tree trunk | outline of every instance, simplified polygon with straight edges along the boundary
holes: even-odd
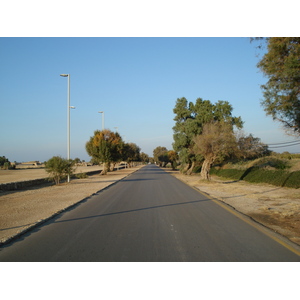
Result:
[[[111,167],[110,168],[110,172],[114,171],[114,170],[116,163],[113,163]]]
[[[181,168],[181,173],[184,174],[186,174],[187,171],[190,167],[190,163],[188,163],[182,170]]]
[[[110,165],[111,164],[106,162],[104,163],[103,164],[103,169],[100,174],[101,175],[106,175],[109,170]]]
[[[186,173],[187,175],[191,175],[195,165],[195,162],[193,161],[190,167],[187,171]]]
[[[205,180],[210,180],[210,176],[209,174],[212,164],[214,160],[213,158],[206,158],[203,163],[201,169],[201,178]]]

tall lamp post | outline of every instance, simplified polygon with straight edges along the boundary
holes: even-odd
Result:
[[[74,106],[70,106],[70,74],[60,74],[60,76],[64,77],[68,77],[68,84],[67,101],[67,156],[68,162],[70,159],[70,111],[71,107],[72,109],[76,108]],[[68,174],[68,176],[67,181],[70,182],[70,174]]]
[[[104,130],[104,111],[101,111],[97,112],[102,114],[102,130]]]

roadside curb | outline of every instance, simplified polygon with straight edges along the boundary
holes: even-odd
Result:
[[[61,209],[50,216],[43,219],[37,221],[37,222],[30,226],[22,230],[10,237],[2,241],[0,241],[0,248],[7,245],[13,241],[19,238],[23,235],[43,224],[59,215],[60,214],[67,211],[72,209],[84,202],[88,200],[92,197],[105,190],[116,184],[141,169],[143,166],[139,168],[121,178],[116,180],[116,181],[110,183],[106,186],[102,188],[88,196],[62,209]]]

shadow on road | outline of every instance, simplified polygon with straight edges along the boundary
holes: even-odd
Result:
[[[71,219],[68,220],[54,221],[54,223],[60,223],[74,221],[87,219],[92,218],[104,217],[109,216],[123,214],[135,212],[148,210],[161,208],[168,207],[185,205],[189,204],[193,204],[208,201],[212,201],[209,199],[205,199],[203,200],[199,200],[186,202],[170,204],[154,206],[136,209],[124,211],[108,213],[104,214],[97,215]]]

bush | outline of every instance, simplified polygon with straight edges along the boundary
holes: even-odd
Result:
[[[291,173],[290,174],[286,180],[285,184],[283,185],[286,187],[296,188],[300,188],[300,171],[296,171]]]
[[[236,180],[240,180],[243,175],[245,172],[245,170],[233,169],[218,169],[212,168],[210,174],[220,176],[220,177],[224,177],[230,179]]]
[[[9,169],[11,165],[10,162],[5,162],[3,165],[3,169],[6,170],[8,170]]]
[[[254,183],[266,183],[278,186],[283,186],[285,181],[289,174],[289,173],[283,170],[267,170],[256,168],[251,168],[246,174],[242,179],[249,182]]]
[[[49,174],[50,179],[52,179],[57,184],[59,184],[62,179],[69,175],[70,176],[74,173],[74,169],[75,161],[62,158],[59,156],[54,156],[46,162],[45,166],[46,170]]]
[[[6,170],[9,169],[9,168],[11,164],[9,160],[4,156],[0,156],[0,168],[2,168]]]
[[[230,169],[218,169],[212,168],[210,174],[215,175],[226,178],[229,178],[235,180],[244,180],[253,183],[266,183],[271,184],[276,186],[296,188],[300,188],[300,171],[290,172],[283,170],[267,170],[256,167],[252,167],[246,170]]]
[[[271,167],[277,169],[283,170],[291,167],[288,161],[288,160],[278,158],[276,157],[268,156],[266,157],[260,158],[253,161],[250,165],[252,167]]]

